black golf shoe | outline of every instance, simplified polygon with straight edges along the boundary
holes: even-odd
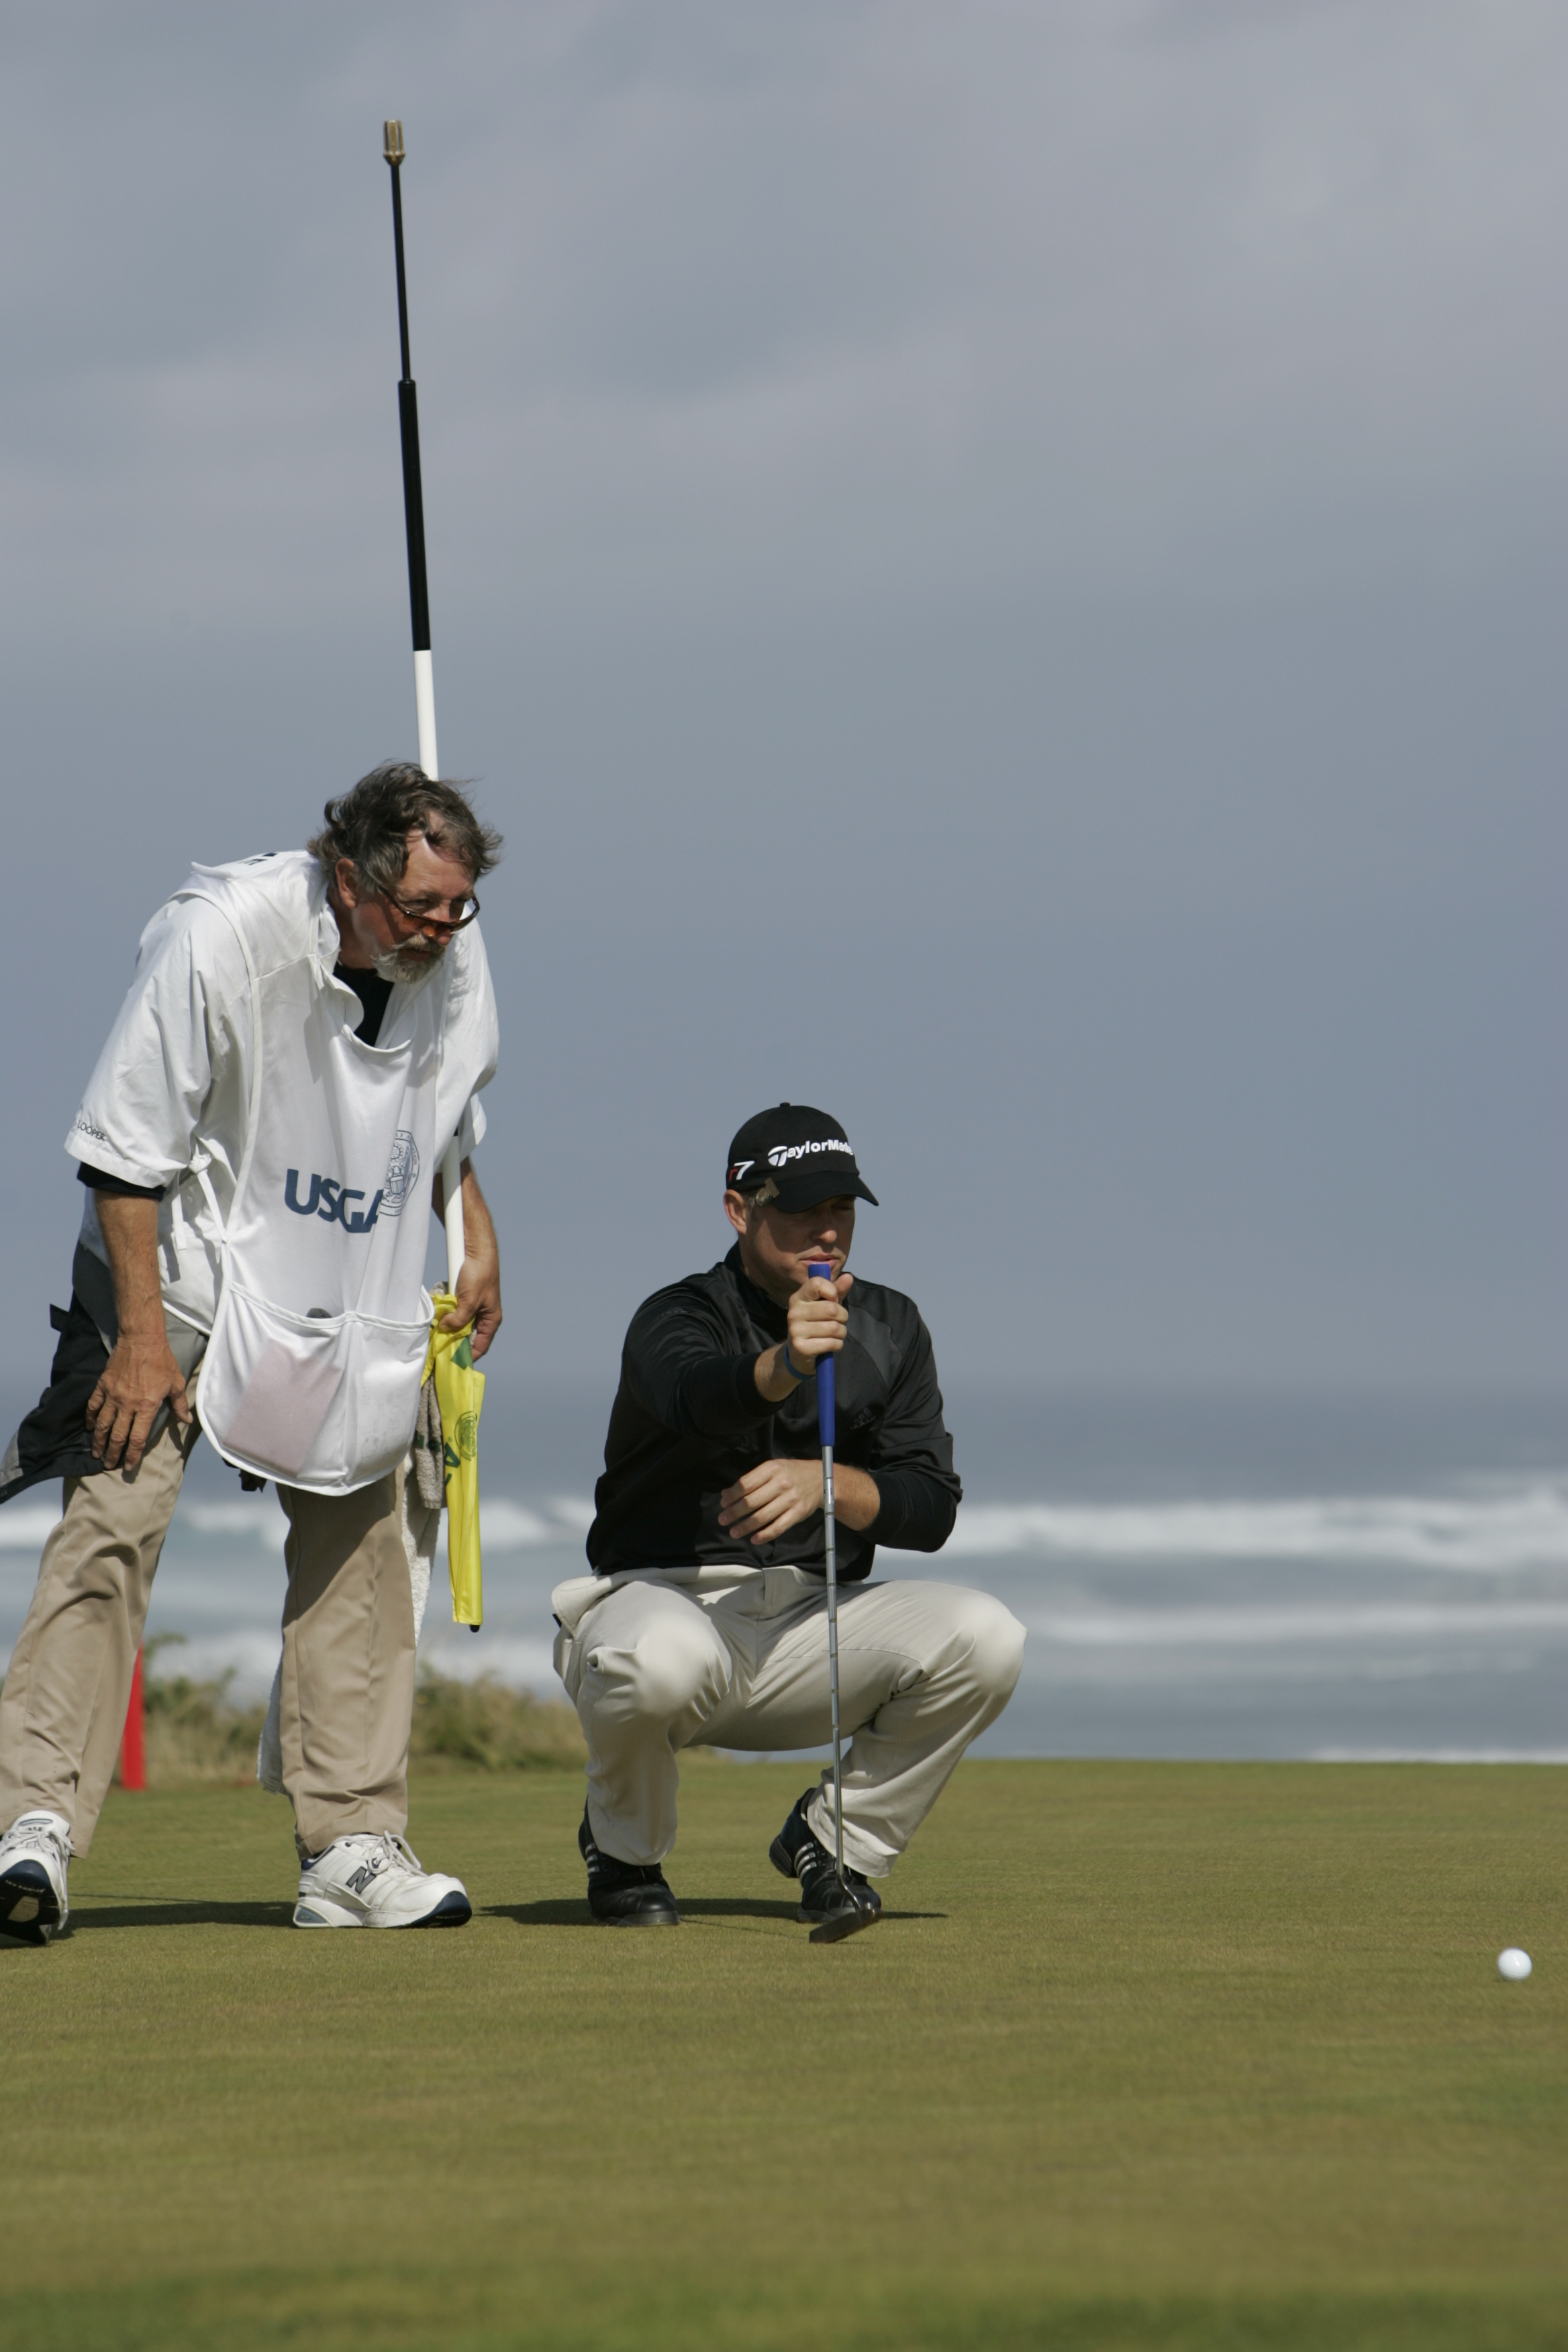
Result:
[[[577,1838],[587,1868],[589,1906],[595,1918],[606,1925],[639,1927],[672,1927],[680,1924],[680,1916],[672,1894],[658,1865],[635,1865],[601,1852],[593,1838],[586,1806]]]
[[[802,1896],[796,1917],[804,1923],[818,1924],[852,1907],[875,1918],[881,1911],[880,1897],[863,1874],[846,1865],[843,1880],[839,1877],[835,1856],[820,1843],[805,1821],[805,1807],[816,1791],[808,1789],[797,1801],[770,1848],[770,1859],[780,1874],[798,1880]]]

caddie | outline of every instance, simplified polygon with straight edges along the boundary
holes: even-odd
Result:
[[[838,1431],[835,1478],[842,1721],[850,1744],[843,1775],[845,1880],[837,1875],[830,1771],[799,1799],[769,1849],[774,1867],[799,1882],[799,1919],[824,1922],[851,1903],[879,1912],[877,1887],[927,1814],[970,1742],[1003,1711],[1020,1672],[1025,1631],[995,1598],[953,1585],[913,1580],[871,1580],[877,1547],[935,1553],[952,1533],[960,1494],[930,1337],[911,1298],[847,1272],[858,1201],[874,1203],[842,1126],[820,1110],[784,1103],[746,1122],[731,1143],[723,1204],[736,1241],[722,1263],[656,1293],[636,1313],[626,1338],[587,1549],[595,1573],[557,1587],[555,1662],[588,1741],[587,1799],[579,1836],[593,1916],[615,1926],[679,1925],[679,1908],[660,1866],[676,1840],[679,1752],[694,1744],[763,1751],[823,1747],[831,1736],[823,1514],[815,1383],[816,1360],[835,1355]],[[808,1275],[813,1260],[831,1265],[832,1278]]]
[[[453,1322],[472,1318],[475,1358],[489,1346],[501,1318],[496,1237],[468,1158],[484,1129],[478,1097],[497,1064],[498,1020],[473,892],[501,848],[460,792],[405,763],[386,763],[332,803],[308,849],[195,869],[142,933],[136,975],[66,1141],[88,1196],[51,1386],[0,1464],[0,1501],[46,1477],[64,1476],[64,1502],[0,1700],[0,1931],[42,1943],[67,1923],[68,1856],[87,1851],[111,1778],[156,1565],[199,1429],[251,1486],[274,1480],[288,1523],[279,1732],[301,1868],[296,1926],[460,1926],[471,1908],[458,1879],[424,1872],[404,1840],[416,1633],[401,1495],[433,1312],[423,1277],[434,1178],[447,1144],[460,1135],[466,1254]]]

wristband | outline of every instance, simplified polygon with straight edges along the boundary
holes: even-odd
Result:
[[[784,1355],[786,1369],[797,1381],[805,1381],[814,1377],[814,1366],[804,1371],[797,1370],[791,1355],[789,1343],[787,1338],[784,1347]]]

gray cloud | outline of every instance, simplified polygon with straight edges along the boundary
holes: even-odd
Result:
[[[10,1078],[27,1139],[10,1176],[13,1228],[48,1233],[23,1285],[37,1317],[75,1208],[57,1145],[150,908],[186,862],[298,838],[326,791],[412,735],[392,383],[397,369],[381,115],[402,111],[444,758],[483,787],[514,848],[486,905],[509,1030],[487,1175],[552,1348],[582,1370],[605,1364],[640,1292],[721,1247],[710,1193],[730,1128],[772,1092],[839,1104],[888,1202],[868,1265],[917,1290],[956,1364],[1066,1377],[1559,1377],[1563,1361],[1561,1002],[1564,350],[1556,247],[1568,171],[1557,122],[1568,27],[1548,5],[665,6],[536,7],[5,10],[0,576],[15,766]],[[44,913],[64,863],[71,916]]]

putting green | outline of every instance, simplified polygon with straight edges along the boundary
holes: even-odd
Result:
[[[93,1854],[74,1870],[77,1934],[46,1951],[0,1944],[8,2135],[0,2345],[54,2347],[1050,2347],[1493,2352],[1568,2344],[1568,1779],[1552,1769],[973,1763],[963,1767],[889,1888],[885,1922],[840,1946],[811,1948],[765,1846],[807,1775],[798,1763],[692,1769],[670,1876],[687,1916],[679,1932],[616,1933],[588,1925],[574,1839],[583,1785],[575,1773],[450,1774],[416,1782],[411,1837],[429,1863],[463,1874],[480,1910],[468,1930],[425,1937],[289,1933],[292,1853],[283,1804],[238,1789],[112,1798]],[[1501,1982],[1494,1955],[1517,1941],[1535,1956],[1529,1984]]]

